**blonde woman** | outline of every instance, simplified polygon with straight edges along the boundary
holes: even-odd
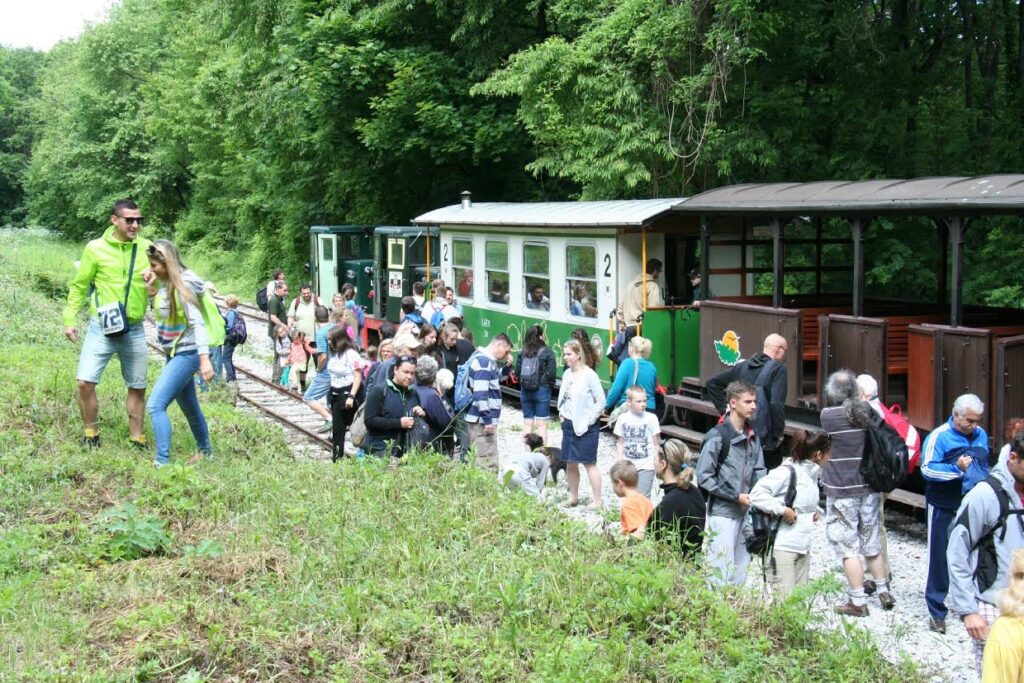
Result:
[[[212,381],[214,373],[209,357],[208,334],[200,308],[199,299],[204,290],[204,280],[185,267],[175,246],[167,240],[156,240],[147,251],[150,266],[143,274],[148,293],[152,298],[159,342],[167,357],[167,362],[150,395],[146,408],[152,422],[156,447],[155,466],[161,467],[170,463],[171,425],[166,409],[172,401],[177,401],[187,419],[196,443],[197,453],[190,462],[211,453],[208,427],[196,396],[194,376],[198,370],[206,382]]]
[[[1024,683],[1024,549],[1017,549],[1012,556],[1010,566],[1010,574],[1007,587],[1003,592],[999,602],[1000,616],[994,623],[989,633],[985,647],[982,669],[982,683]],[[1007,520],[1010,524],[1016,520]]]
[[[706,520],[706,503],[695,482],[696,455],[679,439],[667,439],[663,444],[655,460],[655,474],[662,482],[661,487],[664,494],[658,505],[654,510],[648,523],[648,529],[653,538],[677,544],[684,557],[692,557],[700,552]]]
[[[584,360],[582,347],[578,341],[571,339],[564,344],[562,352],[567,369],[563,374],[557,405],[562,428],[562,459],[565,463],[570,496],[567,504],[571,507],[578,505],[578,493],[580,477],[579,464],[583,464],[593,491],[593,501],[589,508],[596,510],[601,509],[601,474],[597,466],[597,453],[600,424],[599,419],[603,410],[605,396],[600,380],[594,371]]]
[[[652,351],[652,344],[650,340],[639,336],[635,336],[628,342],[628,358],[621,363],[617,369],[613,384],[609,390],[606,401],[606,412],[610,413],[627,400],[626,392],[629,387],[637,385],[643,388],[646,392],[647,399],[646,408],[648,412],[654,413],[656,408],[657,378],[657,369],[649,359]]]

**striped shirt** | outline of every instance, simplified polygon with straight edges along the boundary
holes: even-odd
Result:
[[[497,424],[499,420],[502,402],[500,387],[501,372],[496,361],[486,354],[486,350],[481,348],[469,360],[468,382],[473,397],[464,418],[467,423],[478,423],[482,425]]]
[[[827,498],[845,498],[863,496],[874,492],[865,482],[859,471],[865,444],[865,429],[856,427],[850,422],[841,406],[824,408],[821,412],[821,425],[831,438],[832,442],[831,455],[822,473],[821,482]]]

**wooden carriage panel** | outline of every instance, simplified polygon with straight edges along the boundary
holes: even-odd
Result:
[[[965,393],[973,393],[980,397],[986,406],[990,405],[991,389],[991,334],[988,329],[927,325],[938,329],[941,333],[942,362],[940,366],[943,375],[937,408],[942,418],[948,415],[956,398]]]
[[[729,357],[732,352],[733,337],[738,338],[738,353],[741,358],[748,358],[761,351],[764,339],[768,334],[778,333],[788,341],[788,351],[785,359],[788,375],[787,405],[797,406],[802,379],[802,364],[801,311],[791,309],[778,309],[770,307],[711,300],[702,302],[700,309],[700,377],[705,381],[728,367],[727,360],[732,364],[735,359]]]
[[[819,364],[819,406],[824,405],[820,398],[823,383],[832,372],[844,368],[850,369],[857,374],[869,374],[877,380],[879,385],[879,396],[884,403],[886,399],[885,393],[887,370],[887,321],[883,319],[837,315],[821,316],[822,324],[822,354]]]
[[[944,418],[938,417],[942,414],[937,408],[937,390],[940,384],[938,331],[925,325],[910,325],[907,329],[908,351],[908,391],[906,411],[907,418],[916,426],[926,430],[934,429]]]
[[[994,358],[992,416],[992,434],[997,445],[1002,442],[1002,431],[1006,421],[1013,417],[1024,416],[1024,336],[1002,337],[993,340]]]

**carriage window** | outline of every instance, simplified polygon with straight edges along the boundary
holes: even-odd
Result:
[[[321,239],[322,251],[321,259],[324,261],[333,261],[333,250],[334,240],[330,237]]]
[[[525,305],[527,309],[550,311],[549,246],[542,244],[528,243],[523,246],[523,260]]]
[[[471,240],[463,239],[452,239],[452,245],[454,278],[457,284],[456,290],[459,297],[471,298],[473,294],[473,246]]]
[[[509,304],[508,255],[508,246],[507,242],[487,241],[485,245],[485,270],[487,279],[488,295],[488,301],[492,303]]]
[[[400,269],[405,267],[405,244],[403,239],[389,239],[389,260],[388,267],[394,269]]]
[[[593,318],[597,318],[596,297],[597,289],[596,266],[596,251],[594,247],[578,245],[569,245],[566,250],[566,258],[567,286],[569,306],[569,314],[577,316]]]
[[[355,234],[347,235],[339,235],[337,238],[338,243],[337,248],[339,259],[349,259],[358,257],[358,244],[359,236]]]

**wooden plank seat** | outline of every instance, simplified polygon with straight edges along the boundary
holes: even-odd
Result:
[[[841,314],[846,315],[850,313],[850,307],[806,307],[800,309],[801,314],[802,358],[806,361],[818,361],[820,353],[820,334],[819,315]]]
[[[893,316],[887,318],[888,375],[908,375],[909,359],[908,325],[942,322],[946,317],[942,314],[931,314],[911,316]]]
[[[681,440],[693,449],[699,449],[704,436],[701,432],[676,425],[666,425],[660,426],[662,439],[669,438],[675,438]]]
[[[680,409],[694,412],[717,418],[719,414],[711,401],[679,395],[670,395],[666,397],[666,405]],[[791,436],[798,430],[812,431],[820,429],[820,426],[787,417],[785,431],[786,435]]]

